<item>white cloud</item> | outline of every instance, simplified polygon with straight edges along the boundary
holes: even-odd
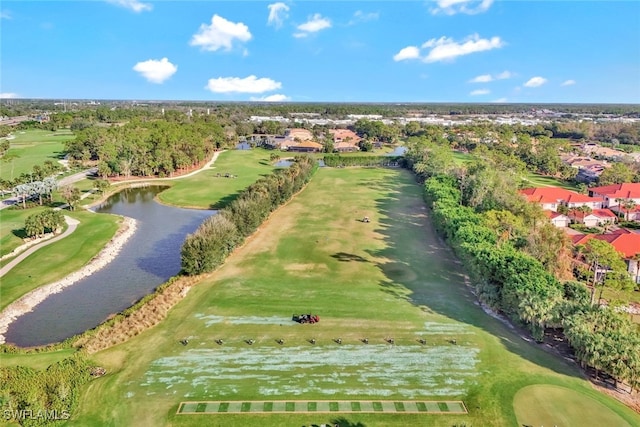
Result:
[[[507,98],[503,97],[492,101],[492,102],[497,103],[505,103],[507,102]]]
[[[537,76],[530,79],[525,83],[524,84],[525,87],[537,87],[541,86],[547,82],[547,79],[544,78],[539,76]]]
[[[267,24],[278,28],[282,27],[283,23],[288,17],[289,6],[282,2],[279,2],[271,4],[267,6],[269,10],[269,14]]]
[[[568,86],[575,85],[577,81],[570,79],[565,81],[560,85],[563,86]]]
[[[6,10],[2,10],[1,12],[0,10],[0,19],[8,19],[8,20],[12,19],[12,16],[10,12]]]
[[[305,37],[312,33],[320,31],[327,28],[331,28],[332,25],[330,19],[324,18],[319,14],[317,13],[309,17],[308,21],[304,23],[297,26],[298,32],[294,33],[294,37],[299,38]]]
[[[504,43],[498,36],[488,39],[481,39],[477,33],[468,37],[462,42],[459,43],[450,38],[444,37],[437,39],[432,39],[424,43],[422,48],[432,48],[424,59],[425,62],[432,62],[452,60],[459,56],[467,55],[472,53],[490,50],[503,47]]]
[[[366,22],[376,20],[380,17],[378,12],[372,12],[366,13],[360,10],[359,10],[354,13],[354,14],[350,21],[349,21],[348,25],[354,25],[358,23]]]
[[[478,89],[471,92],[470,93],[471,97],[472,96],[486,95],[490,93],[490,90],[488,89]]]
[[[261,97],[250,97],[251,102],[252,101],[263,102],[281,102],[290,101],[291,98],[285,95],[281,94],[274,94],[269,96]]]
[[[138,62],[133,68],[133,70],[139,73],[151,83],[161,84],[177,72],[177,66],[173,64],[166,57],[159,60],[150,59],[146,61]]]
[[[251,75],[245,78],[233,77],[222,77],[209,79],[207,86],[205,88],[215,93],[231,93],[235,92],[240,93],[261,93],[279,89],[281,88],[282,84],[269,78],[258,78],[254,75]]]
[[[420,52],[418,47],[414,46],[409,46],[400,50],[397,54],[393,56],[394,61],[400,61],[410,59],[416,59],[420,57]]]
[[[486,75],[481,75],[477,76],[470,80],[468,81],[471,83],[485,83],[493,81],[493,77],[489,74],[484,74]]]
[[[468,81],[471,83],[487,83],[496,80],[510,79],[513,75],[510,71],[505,71],[496,75],[485,74],[477,76]]]
[[[122,7],[126,8],[138,13],[145,11],[150,11],[154,8],[151,3],[144,3],[137,0],[105,0],[109,3]]]
[[[19,98],[19,95],[15,93],[3,92],[4,93],[0,93],[0,99],[8,99]]]
[[[486,12],[493,3],[494,0],[435,0],[436,7],[431,8],[431,14],[440,14],[453,15],[459,13],[469,14],[471,15]]]
[[[236,23],[229,21],[224,18],[214,14],[211,20],[211,25],[202,24],[196,34],[194,34],[190,42],[191,46],[201,46],[204,50],[211,51],[216,51],[221,48],[227,50],[231,50],[234,40],[245,42],[249,41],[252,37],[248,27],[244,24],[240,22]]]

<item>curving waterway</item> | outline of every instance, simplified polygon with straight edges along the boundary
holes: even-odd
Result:
[[[206,217],[211,216],[216,211],[183,209],[163,205],[155,201],[155,196],[167,187],[152,186],[143,188],[126,189],[110,197],[106,202],[94,209],[97,213],[111,213],[134,218],[137,222],[136,232],[127,242],[114,260],[101,270],[56,294],[50,296],[32,311],[16,319],[9,327],[6,334],[6,341],[23,347],[41,345],[57,342],[96,326],[112,315],[125,309],[180,271],[180,249],[186,235],[194,231]]]

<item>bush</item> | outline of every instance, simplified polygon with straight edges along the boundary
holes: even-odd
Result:
[[[181,254],[182,270],[189,275],[193,275],[211,271],[221,265],[234,248],[241,244],[245,238],[252,234],[269,215],[275,209],[284,203],[305,186],[317,168],[315,160],[306,156],[299,156],[294,159],[294,163],[287,170],[278,170],[248,187],[226,208],[219,211],[217,215],[209,218],[192,234],[188,235],[182,247]]]

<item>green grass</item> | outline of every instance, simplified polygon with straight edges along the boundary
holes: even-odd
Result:
[[[573,191],[577,191],[577,186],[561,179],[542,175],[535,173],[529,173],[524,179],[523,185],[526,187],[558,187]]]
[[[96,255],[102,248],[114,235],[118,227],[119,217],[103,214],[94,214],[87,212],[77,211],[64,213],[79,220],[78,228],[70,235],[61,240],[43,248],[35,252],[17,265],[3,277],[0,286],[1,297],[0,302],[0,309],[4,309],[9,304],[28,292],[36,288],[56,281],[79,269]]]
[[[90,356],[110,373],[85,385],[80,405],[68,425],[133,425],[141,420],[150,425],[196,426],[213,422],[207,415],[183,416],[175,414],[181,401],[374,401],[372,409],[382,411],[384,405],[411,400],[464,400],[470,414],[342,414],[338,412],[321,417],[317,421],[343,425],[390,426],[420,425],[447,426],[455,425],[510,426],[518,424],[513,402],[518,391],[532,384],[560,385],[593,398],[632,425],[640,423],[638,415],[611,398],[595,391],[582,377],[577,368],[522,339],[513,330],[483,312],[464,282],[464,268],[432,231],[419,187],[410,173],[397,169],[320,169],[305,191],[277,212],[219,270],[192,288],[162,323],[123,344]],[[216,426],[269,425],[308,425],[308,414],[216,414]],[[319,313],[320,323],[313,325],[297,325],[290,320],[293,313]],[[371,217],[371,224],[358,221],[364,215]],[[188,347],[178,343],[183,337],[189,337]],[[418,344],[418,337],[427,337],[427,345]],[[396,342],[393,346],[384,341],[392,336]],[[247,338],[256,340],[251,347],[244,342]],[[284,345],[277,345],[275,339],[284,338]],[[342,345],[333,342],[340,336]],[[370,344],[360,342],[366,336]]]
[[[44,207],[36,207],[38,208],[24,209],[15,209],[9,208],[0,210],[0,257],[11,252],[16,248],[24,243],[23,239],[27,236],[24,233],[24,223],[26,218],[31,215],[40,212],[46,208]]]
[[[2,354],[0,366],[3,367],[9,367],[18,365],[28,367],[35,369],[44,370],[49,366],[71,356],[76,351],[73,349],[61,349],[63,350],[27,353],[10,353]]]
[[[12,160],[0,161],[0,178],[5,179],[13,179],[17,177],[21,174],[30,172],[34,165],[41,165],[46,160],[56,161],[64,157],[64,142],[73,139],[74,135],[69,130],[60,130],[55,132],[40,130],[27,130],[25,131],[16,131],[12,134],[16,137],[10,140],[10,148],[4,156],[8,158],[15,156]]]
[[[468,153],[464,153],[459,151],[453,151],[453,158],[456,165],[462,165],[472,160],[472,154]]]
[[[254,182],[262,175],[268,175],[274,168],[269,159],[272,151],[259,149],[251,150],[230,150],[221,153],[212,167],[193,176],[182,179],[166,181],[171,185],[170,189],[163,191],[158,197],[160,201],[166,204],[177,206],[206,209],[219,207],[227,203],[234,198],[244,189]],[[216,175],[228,173],[237,176],[236,178],[217,177]]]
[[[518,425],[577,426],[602,426],[631,427],[632,425],[602,403],[577,391],[562,387],[546,385],[533,385],[521,389],[515,396],[514,404]]]

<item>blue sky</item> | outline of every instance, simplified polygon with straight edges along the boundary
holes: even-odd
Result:
[[[248,101],[255,100],[305,102],[427,102],[640,103],[640,1],[539,1],[461,0],[404,1],[153,1],[131,0],[58,1],[1,1],[0,8],[0,98],[17,98]]]

